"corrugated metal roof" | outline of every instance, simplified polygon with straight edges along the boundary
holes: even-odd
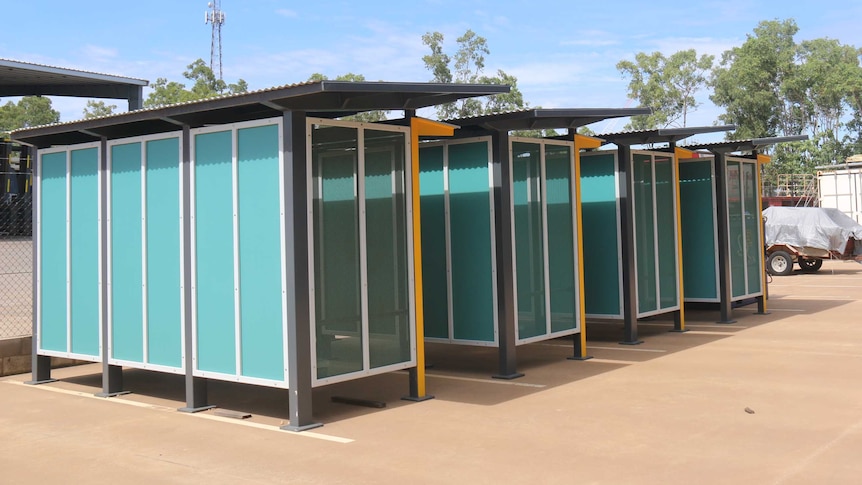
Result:
[[[613,143],[619,145],[636,145],[656,143],[666,143],[675,142],[680,140],[698,134],[736,130],[736,125],[720,125],[718,126],[684,127],[682,128],[666,128],[647,130],[641,130],[611,133],[601,134],[596,134],[595,137],[603,139],[608,143]]]
[[[522,130],[566,128],[575,128],[611,118],[625,117],[648,114],[652,111],[648,108],[535,108],[450,120],[446,120],[463,128],[475,127],[484,129],[505,130]]]
[[[792,136],[770,137],[735,140],[729,140],[718,142],[696,144],[682,147],[690,150],[703,149],[715,152],[728,153],[742,151],[750,151],[760,149],[760,148],[780,143],[799,141],[804,141],[808,139],[808,135],[796,135]]]
[[[81,83],[94,84],[110,83],[129,84],[140,86],[147,86],[149,81],[141,79],[83,70],[67,68],[0,58],[0,86],[6,86],[24,83],[81,84]]]

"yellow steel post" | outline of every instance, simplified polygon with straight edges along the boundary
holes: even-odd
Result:
[[[420,398],[426,396],[425,354],[424,339],[424,309],[422,280],[423,276],[422,265],[421,229],[420,197],[419,142],[419,136],[453,136],[455,126],[412,116],[410,120],[411,134],[411,183],[413,251],[415,307],[416,331],[415,339],[416,349],[416,366],[417,396],[412,396]]]
[[[760,243],[759,247],[762,249],[765,245],[764,224],[763,219],[762,195],[763,193],[762,189],[761,166],[762,164],[771,162],[771,157],[767,155],[758,154],[756,167],[757,187],[758,226],[759,231]],[[768,293],[766,287],[766,277],[765,264],[761,274],[761,289],[763,293],[763,313],[767,313],[767,297]],[[762,254],[760,258],[764,258]]]
[[[677,223],[677,234],[678,256],[679,263],[678,268],[679,279],[680,311],[680,331],[685,331],[684,293],[683,257],[682,246],[681,202],[680,187],[680,176],[679,172],[680,164],[680,160],[684,158],[695,158],[695,152],[683,148],[675,147],[674,153],[675,161],[676,209]]]
[[[602,141],[596,138],[575,134],[574,139],[574,173],[576,193],[575,196],[575,206],[578,238],[577,243],[579,291],[579,315],[581,324],[580,335],[580,341],[581,358],[587,358],[586,343],[585,279],[584,272],[584,251],[581,185],[580,179],[581,169],[580,150],[585,149],[595,149],[601,146]]]

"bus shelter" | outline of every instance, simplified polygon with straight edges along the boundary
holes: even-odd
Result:
[[[769,157],[761,153],[764,148],[778,143],[807,140],[807,135],[762,138],[693,145],[678,149],[681,157],[679,167],[680,178],[682,257],[685,279],[684,286],[686,302],[718,304],[720,312],[720,323],[733,323],[732,310],[734,302],[753,299],[757,302],[759,314],[766,314],[766,295],[762,209],[761,164],[769,161]],[[691,150],[702,150],[708,153],[696,152]]]
[[[574,134],[575,128],[606,119],[649,113],[649,109],[539,109],[449,121],[460,127],[454,139],[423,142],[420,153],[425,338],[429,341],[498,348],[499,372],[493,377],[509,379],[524,375],[517,371],[516,346],[572,334],[585,335],[583,328],[580,241],[581,237],[577,166],[580,145],[585,138]],[[570,134],[557,140],[518,136],[520,131],[551,129],[570,129]],[[585,342],[575,337],[574,358],[586,358]]]
[[[39,148],[34,173],[34,273],[33,384],[51,381],[50,356],[102,362],[103,396],[123,394],[122,367],[185,375],[187,413],[209,408],[206,380],[215,379],[288,389],[289,430],[299,431],[319,426],[312,418],[312,387],[403,369],[410,370],[410,399],[425,399],[421,298],[415,287],[421,259],[418,212],[418,136],[452,134],[453,127],[415,117],[415,109],[469,97],[507,92],[508,86],[324,81],[278,87],[255,92],[13,132],[13,139]],[[396,124],[372,124],[334,119],[373,109],[404,110],[405,118]]]
[[[617,145],[618,150],[600,150],[581,154],[581,180],[584,239],[585,306],[587,318],[624,320],[623,344],[639,345],[637,319],[673,313],[675,331],[685,331],[684,319],[680,233],[679,228],[678,160],[674,149],[677,141],[697,134],[731,130],[734,126],[717,126],[667,129],[596,135],[608,142]],[[663,144],[665,148],[634,150],[631,146]]]

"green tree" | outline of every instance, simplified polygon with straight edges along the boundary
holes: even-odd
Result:
[[[517,78],[499,69],[494,76],[484,75],[485,56],[491,54],[485,39],[469,29],[456,40],[458,48],[452,57],[443,50],[444,35],[438,32],[430,32],[423,35],[422,41],[430,49],[431,53],[422,57],[426,67],[433,75],[431,82],[446,83],[506,84],[512,87],[509,93],[487,97],[483,100],[478,98],[470,98],[437,106],[437,114],[440,119],[462,118],[529,108],[517,86]]]
[[[88,100],[86,106],[83,111],[83,119],[89,119],[113,115],[117,107],[116,105],[108,105],[103,101]]]
[[[208,65],[202,59],[198,59],[189,65],[183,73],[185,78],[193,83],[191,89],[187,89],[185,84],[174,81],[169,81],[165,78],[158,78],[152,85],[153,90],[148,96],[143,106],[149,108],[204,99],[221,95],[243,93],[248,91],[248,86],[245,80],[240,79],[235,83],[228,84],[217,78]]]
[[[52,103],[49,98],[38,96],[25,96],[16,103],[10,101],[0,107],[0,131],[9,131],[22,128],[45,125],[60,122],[60,113],[52,108]]]
[[[386,120],[388,112],[380,110],[375,110],[373,111],[368,111],[345,117],[344,119],[363,122],[377,122]],[[366,80],[365,76],[361,74],[347,73],[338,76],[334,79],[337,81],[360,82],[365,82]],[[325,75],[320,73],[313,73],[308,80],[310,82],[318,82],[330,79]]]
[[[714,56],[708,55],[698,56],[694,49],[676,52],[667,58],[659,52],[648,54],[642,52],[637,54],[634,62],[626,60],[618,62],[616,67],[624,77],[629,77],[628,94],[630,98],[638,100],[641,106],[652,108],[652,114],[633,117],[627,128],[637,130],[661,128],[673,125],[687,126],[687,115],[699,106],[695,96],[697,92],[706,87],[708,83],[707,74],[712,67]]]

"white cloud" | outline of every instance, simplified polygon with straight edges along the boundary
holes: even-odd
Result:
[[[113,59],[119,55],[118,50],[115,48],[106,47],[89,44],[81,48],[81,53],[85,58],[89,58],[94,60]]]
[[[281,16],[288,18],[296,18],[298,17],[298,13],[296,11],[288,9],[281,8],[276,10],[275,13]]]

